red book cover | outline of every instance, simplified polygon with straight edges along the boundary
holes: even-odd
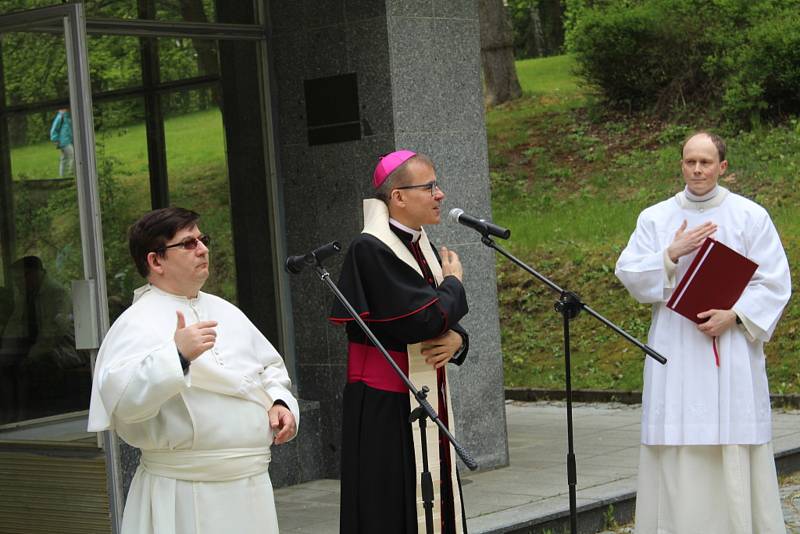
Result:
[[[697,318],[697,314],[712,309],[730,309],[736,302],[746,287],[756,270],[758,265],[736,251],[711,238],[706,238],[686,272],[673,292],[666,306],[696,323],[704,322]]]

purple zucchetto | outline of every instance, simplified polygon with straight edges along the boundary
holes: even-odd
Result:
[[[382,157],[376,166],[373,175],[373,186],[376,190],[381,186],[389,175],[400,166],[417,153],[407,150],[400,150],[398,151],[392,152]]]

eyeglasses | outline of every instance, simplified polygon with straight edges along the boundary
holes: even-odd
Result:
[[[202,243],[206,247],[210,246],[211,239],[209,235],[204,234],[196,238],[194,237],[189,237],[177,243],[170,245],[163,246],[159,250],[165,251],[171,248],[180,247],[186,250],[194,250],[198,247],[198,243]]]
[[[425,184],[413,185],[397,187],[393,188],[398,190],[411,189],[426,189],[430,191],[431,196],[435,196],[436,189],[441,190],[435,180]]]

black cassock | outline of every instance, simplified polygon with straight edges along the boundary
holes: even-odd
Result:
[[[348,340],[348,380],[343,397],[342,457],[340,532],[348,534],[397,534],[417,533],[416,489],[417,484],[408,392],[402,383],[383,380],[395,373],[337,300],[333,305],[330,320],[336,323],[345,323]],[[435,338],[452,329],[462,336],[465,345],[451,362],[460,365],[467,354],[468,336],[457,323],[468,311],[464,287],[457,278],[448,275],[438,287],[418,245],[408,233],[390,225],[391,229],[414,256],[424,276],[397,257],[388,246],[370,234],[361,233],[351,244],[344,261],[338,287],[397,362],[407,369],[407,345]],[[454,463],[444,437],[440,436],[440,453],[446,461],[441,461],[441,495],[436,495],[435,506],[442,505],[441,533],[455,532],[456,515],[463,521],[463,508],[454,512],[450,471]],[[447,425],[447,407],[444,401],[445,375],[440,368],[437,396],[428,399]],[[362,376],[353,370],[355,358],[369,370]],[[428,432],[436,431],[428,421]]]

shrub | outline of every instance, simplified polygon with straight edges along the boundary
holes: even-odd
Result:
[[[708,36],[703,30],[704,21],[698,12],[693,16],[684,16],[692,1],[677,2],[654,0],[630,6],[627,2],[616,2],[607,6],[586,9],[575,24],[571,41],[583,76],[589,83],[599,88],[606,99],[615,104],[622,104],[635,108],[655,106],[662,108],[684,106],[699,93],[713,93],[714,87],[704,69],[705,57],[712,50]]]
[[[763,117],[779,117],[800,112],[800,62],[797,55],[800,48],[800,16],[795,8],[778,10],[757,23],[748,30],[746,39],[747,45],[737,48],[725,60],[731,73],[725,85],[723,109],[726,115],[739,122],[759,123]]]
[[[672,112],[700,109],[710,113],[722,112],[734,122],[758,121],[765,116],[778,116],[800,111],[800,64],[797,60],[797,51],[800,47],[800,0],[569,0],[566,19],[568,48],[576,55],[580,73],[610,104]]]

